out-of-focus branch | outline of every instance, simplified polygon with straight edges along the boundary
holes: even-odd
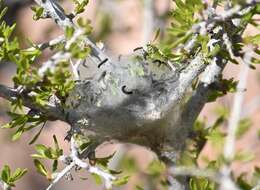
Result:
[[[236,133],[240,119],[242,108],[243,101],[244,97],[244,91],[239,91],[239,90],[235,93],[234,100],[234,101],[231,114],[229,121],[226,140],[224,147],[224,158],[226,159],[226,163],[221,170],[222,176],[220,190],[237,190],[238,188],[232,180],[231,177],[231,162],[234,158],[235,152],[235,147]],[[241,63],[241,67],[239,75],[239,82],[237,88],[238,89],[245,89],[246,87],[248,74],[249,72],[249,65],[251,61],[252,57],[252,49],[249,48],[245,53],[243,60],[243,63]]]
[[[50,120],[59,120],[66,121],[65,115],[62,110],[62,108],[58,105],[60,104],[53,103],[49,103],[46,105],[42,106],[36,105],[38,104],[33,103],[32,98],[31,96],[21,91],[21,93],[19,90],[8,87],[1,84],[0,85],[0,97],[1,97],[7,100],[12,101],[16,100],[16,99],[20,98],[23,100],[24,106],[25,106],[34,110],[36,110],[43,114]]]
[[[251,61],[252,57],[250,51],[248,50],[249,51],[245,53],[244,60],[244,65],[242,62],[239,77],[239,82],[237,87],[238,91],[235,93],[233,106],[229,122],[226,141],[224,149],[224,157],[228,160],[232,160],[234,156],[235,148],[235,136],[238,125],[240,118],[244,96],[245,91],[242,89],[246,89],[248,73],[249,73],[249,65]]]
[[[260,182],[258,182],[256,186],[251,189],[252,190],[260,190]]]

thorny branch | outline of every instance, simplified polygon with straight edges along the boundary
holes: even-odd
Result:
[[[20,98],[23,100],[24,106],[25,106],[32,109],[37,111],[43,114],[50,120],[59,120],[66,121],[65,115],[64,115],[62,107],[56,102],[51,103],[50,101],[47,105],[42,106],[36,105],[38,104],[33,103],[32,98],[30,95],[30,94],[25,93],[22,91],[17,90],[19,89],[14,89],[1,84],[0,85],[0,97],[1,97],[7,100],[12,101],[16,100],[16,99]]]
[[[56,1],[50,0],[35,0],[35,2],[44,8],[46,15],[50,17],[64,30],[68,27],[73,27],[77,30],[78,29],[74,24],[70,18],[66,15],[63,9]],[[98,59],[98,61],[102,61],[106,59],[110,60],[110,58],[95,45],[91,40],[86,37],[85,39],[86,45],[87,43],[90,47],[92,51],[91,54],[92,56]]]
[[[91,174],[95,174],[103,178],[103,181],[104,179],[106,189],[111,189],[112,185],[114,180],[116,180],[116,177],[115,177],[106,171],[102,170],[96,166],[92,166],[83,161],[79,158],[78,152],[78,148],[73,137],[71,139],[71,145],[70,150],[71,148],[71,154],[64,159],[70,159],[71,161],[62,171],[58,173],[46,190],[49,190],[66,175],[71,170],[76,166],[86,170],[87,171]]]

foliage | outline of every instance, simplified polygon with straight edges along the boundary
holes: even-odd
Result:
[[[18,168],[12,173],[11,174],[11,170],[9,166],[7,165],[5,165],[2,170],[1,173],[1,180],[9,186],[15,187],[13,186],[15,186],[15,182],[21,178],[26,174],[27,170],[28,169],[22,169]]]

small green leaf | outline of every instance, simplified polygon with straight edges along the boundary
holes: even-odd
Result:
[[[44,8],[39,6],[32,6],[31,9],[34,13],[33,18],[35,20],[40,20],[38,19],[42,18],[44,12]]]
[[[11,180],[14,182],[18,180],[24,176],[27,172],[27,169],[23,169],[17,168],[11,177]]]
[[[240,120],[236,133],[236,138],[241,138],[249,129],[252,125],[252,123],[250,119],[243,119],[241,120]]]
[[[152,41],[153,42],[157,40],[160,34],[160,29],[159,27],[156,31],[155,35]]]
[[[252,152],[246,151],[237,151],[235,155],[234,160],[245,162],[247,162],[252,160],[256,157],[255,156]]]
[[[75,10],[74,8],[74,12],[77,14],[81,14],[80,13],[84,12],[86,6],[89,2],[89,0],[73,0],[73,1],[76,5]]]
[[[3,129],[13,128],[11,127],[13,126],[9,124],[11,123],[6,123],[8,124],[4,124],[4,125],[0,127]]]
[[[33,144],[38,138],[40,135],[45,125],[45,123],[44,123],[38,132],[29,143],[29,145]]]
[[[12,136],[12,141],[15,141],[19,139],[24,132],[24,126],[22,126],[19,128],[18,129]]]
[[[1,178],[4,182],[9,183],[10,178],[11,176],[10,177],[11,173],[10,168],[8,165],[4,165],[4,169],[3,167],[1,174]]]
[[[44,155],[45,157],[45,152],[46,152],[48,148],[44,145],[40,144],[37,144],[35,147],[36,151],[41,155]]]
[[[156,160],[152,162],[151,162],[148,167],[148,170],[147,170],[150,175],[157,176],[161,175],[166,169],[166,167],[164,163],[157,160]]]
[[[99,164],[105,167],[107,167],[108,164],[110,160],[115,154],[115,151],[114,153],[106,157],[100,158],[96,158],[97,165],[98,164]]]
[[[75,31],[76,30],[72,27],[66,27],[65,31],[65,35],[66,39],[70,39],[73,35]]]
[[[52,172],[56,172],[58,167],[58,160],[54,160],[54,161],[52,165]]]
[[[6,6],[0,13],[0,21],[6,13],[8,9]]]
[[[114,185],[116,186],[120,186],[124,185],[128,182],[130,177],[128,176],[123,176],[125,177],[121,177],[114,181],[113,182]]]
[[[48,174],[47,170],[46,170],[44,165],[37,159],[34,159],[34,164],[39,174],[40,173],[42,175],[47,177],[48,175]]]
[[[58,150],[60,149],[58,143],[56,136],[57,135],[53,135],[54,145],[55,143],[55,149]]]
[[[102,178],[98,175],[93,173],[92,175],[91,173],[91,175],[94,179],[97,185],[103,184],[102,183]]]

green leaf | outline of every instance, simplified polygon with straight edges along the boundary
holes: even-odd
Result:
[[[33,144],[38,138],[40,135],[45,125],[45,123],[44,123],[38,132],[29,143],[29,145]]]
[[[17,131],[12,135],[12,141],[15,141],[19,139],[24,132],[24,126],[20,126],[22,127],[19,127]]]
[[[214,183],[209,181],[208,179],[204,178],[198,178],[192,177],[189,182],[190,189],[193,190],[214,190],[216,189],[216,185]]]
[[[72,27],[66,27],[65,31],[65,35],[66,39],[70,39],[73,35],[75,31],[76,30]]]
[[[54,145],[55,143],[55,149],[58,150],[60,149],[58,143],[56,136],[57,135],[53,135]]]
[[[255,156],[252,152],[246,151],[237,151],[234,157],[234,160],[245,162],[247,162],[252,160],[256,157]]]
[[[91,175],[94,179],[97,185],[101,185],[102,183],[102,179],[99,175],[92,173]]]
[[[31,9],[34,13],[33,18],[35,20],[40,20],[38,19],[42,18],[44,12],[44,8],[39,6],[32,6]]]
[[[92,22],[88,19],[83,19],[81,16],[79,19],[78,17],[77,23],[84,31],[86,35],[92,34],[91,33],[93,29],[90,23]]]
[[[11,127],[13,126],[9,124],[11,123],[6,123],[8,124],[4,124],[4,125],[0,127],[3,129],[13,128]]]
[[[37,170],[37,172],[41,174],[42,175],[47,177],[48,175],[48,174],[47,170],[46,170],[44,165],[37,159],[34,159],[34,164]]]
[[[217,129],[212,130],[209,135],[206,136],[206,137],[213,145],[214,146],[221,149],[222,148],[223,148],[224,141],[225,135],[224,133],[217,128]]]
[[[54,160],[54,161],[52,165],[52,172],[56,172],[58,167],[58,160]]]
[[[3,167],[1,174],[1,179],[8,184],[10,179],[11,174],[10,167],[8,165],[4,165],[4,169]]]
[[[140,187],[142,186],[136,185],[134,190],[144,190],[144,188]]]
[[[46,157],[45,154],[45,153],[48,149],[45,145],[41,144],[37,144],[35,147],[36,151],[40,154],[38,155],[42,155]]]
[[[147,171],[150,175],[155,176],[160,176],[166,169],[166,167],[164,163],[160,161],[156,160],[155,160],[151,162],[148,167]]]
[[[97,165],[98,164],[99,164],[105,167],[107,167],[108,164],[110,160],[115,154],[115,151],[114,153],[106,157],[100,158],[96,158]]]
[[[128,182],[130,177],[128,176],[123,176],[125,177],[121,177],[113,181],[113,184],[116,186],[120,186],[124,185]]]
[[[15,182],[16,181],[23,177],[27,172],[27,169],[25,169],[17,168],[14,173],[13,173],[11,177],[11,181]]]
[[[238,186],[240,186],[238,187],[244,190],[250,190],[254,187],[248,183],[245,178],[245,174],[242,173],[237,179],[237,181],[236,181]]]
[[[250,119],[243,119],[239,121],[239,123],[236,133],[236,138],[241,138],[249,129],[252,125],[252,123]]]
[[[0,21],[6,13],[8,9],[6,6],[0,13]]]
[[[245,38],[244,37],[244,41],[247,43],[251,43],[255,45],[259,45],[260,43],[260,34],[258,34],[253,36],[249,36]]]
[[[77,14],[81,14],[80,13],[84,12],[86,6],[89,2],[89,0],[73,0],[73,1],[76,5],[75,10],[74,8],[74,12]]]
[[[160,34],[160,29],[159,27],[156,31],[155,35],[152,41],[153,42],[157,40]]]

